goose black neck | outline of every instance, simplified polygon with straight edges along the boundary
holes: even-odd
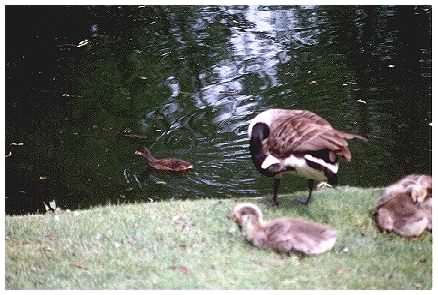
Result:
[[[272,176],[274,175],[267,170],[261,168],[262,162],[266,159],[267,155],[263,152],[263,140],[269,136],[269,128],[266,124],[258,123],[253,126],[251,134],[250,143],[250,151],[253,162],[258,171],[262,174],[266,176]]]

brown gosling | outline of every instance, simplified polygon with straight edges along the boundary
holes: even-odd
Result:
[[[412,174],[405,177],[392,185],[388,186],[385,190],[383,195],[378,201],[376,207],[376,212],[375,217],[377,225],[382,231],[394,232],[405,237],[415,237],[421,235],[425,229],[432,230],[432,180],[430,176],[426,175],[416,175]]]
[[[336,241],[336,230],[326,225],[316,223],[296,218],[279,218],[265,222],[261,211],[256,205],[249,203],[242,203],[235,206],[230,217],[239,227],[244,237],[255,246],[260,248],[271,249],[275,251],[289,253],[293,252],[308,255],[317,255],[323,253],[332,249]]]

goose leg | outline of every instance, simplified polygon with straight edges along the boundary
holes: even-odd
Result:
[[[308,181],[308,185],[309,193],[308,197],[305,203],[303,204],[307,205],[309,204],[311,200],[311,196],[313,189],[314,184],[314,180],[313,179],[309,179]]]
[[[308,185],[309,193],[307,198],[305,200],[304,197],[300,197],[296,199],[297,202],[301,204],[308,205],[310,203],[313,189],[314,184],[314,180],[312,179],[308,179]]]
[[[274,178],[273,187],[273,192],[272,205],[276,207],[277,206],[279,205],[277,198],[279,185],[280,185],[280,179],[276,178]]]

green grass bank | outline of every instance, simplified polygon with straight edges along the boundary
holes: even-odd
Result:
[[[432,236],[429,232],[414,240],[407,240],[392,234],[382,234],[376,229],[371,217],[371,209],[382,190],[345,187],[314,192],[314,201],[307,207],[293,203],[293,198],[307,193],[301,192],[280,196],[280,207],[275,209],[267,205],[270,198],[182,201],[108,206],[55,214],[19,216],[5,216],[6,248],[5,267],[6,289],[432,289]],[[234,224],[227,217],[235,203],[249,201],[259,205],[267,219],[282,216],[298,216],[334,226],[337,230],[337,241],[333,250],[320,256],[299,258],[258,249],[245,242]]]

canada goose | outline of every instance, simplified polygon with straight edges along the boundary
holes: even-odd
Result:
[[[417,175],[413,174],[405,177],[393,184],[385,188],[384,192],[377,202],[375,213],[375,219],[378,227],[382,230],[391,232],[392,231],[402,236],[409,237],[419,236],[425,229],[432,230],[432,180],[430,176],[424,175]]]
[[[325,181],[332,185],[337,185],[338,160],[337,154],[349,161],[351,160],[351,153],[349,149],[347,140],[357,138],[367,141],[364,137],[334,129],[329,122],[314,113],[302,110],[270,109],[257,115],[249,124],[248,134],[250,141],[250,152],[255,166],[260,173],[266,176],[274,177],[273,186],[273,196],[272,201],[274,206],[278,205],[277,196],[280,183],[280,177],[285,173],[291,173],[308,179],[309,195],[302,203],[306,204],[310,203],[314,180]]]
[[[246,239],[256,247],[265,248],[269,248],[279,252],[295,252],[307,255],[317,255],[330,250],[334,245],[336,241],[336,231],[332,228],[326,225],[316,223],[296,218],[277,218],[265,223],[261,210],[256,205],[248,203],[243,203],[235,206],[232,211],[231,218],[239,227]]]
[[[146,147],[142,147],[135,151],[135,154],[143,157],[146,161],[147,165],[154,169],[163,171],[176,172],[184,172],[189,170],[193,168],[193,165],[189,162],[183,160],[173,159],[156,159]]]

